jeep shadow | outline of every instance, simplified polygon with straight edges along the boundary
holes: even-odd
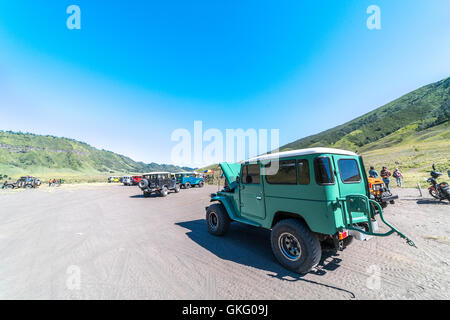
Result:
[[[226,237],[216,237],[210,234],[207,229],[205,219],[194,220],[176,223],[177,225],[189,230],[186,234],[191,240],[220,258],[269,272],[268,276],[284,281],[302,281],[327,287],[348,293],[352,299],[356,296],[353,293],[344,289],[303,278],[308,274],[299,274],[288,270],[278,264],[274,257],[270,247],[270,230],[250,226],[239,223],[232,223],[229,232]],[[318,266],[308,273],[314,275],[322,276],[329,272],[339,268],[341,260],[335,250],[324,248],[320,262]]]

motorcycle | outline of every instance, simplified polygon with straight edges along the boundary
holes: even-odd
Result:
[[[445,182],[439,183],[438,184],[437,179],[443,174],[437,171],[434,164],[433,163],[432,168],[433,170],[430,172],[431,178],[427,179],[427,182],[431,184],[429,188],[428,189],[431,196],[436,199],[440,200],[444,200],[446,199],[450,201],[450,188],[449,184]]]

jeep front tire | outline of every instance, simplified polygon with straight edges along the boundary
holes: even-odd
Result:
[[[216,236],[223,236],[228,231],[231,221],[223,205],[217,203],[211,205],[207,208],[206,215],[206,221],[209,233],[210,233]]]
[[[317,238],[302,221],[295,219],[286,219],[277,223],[272,230],[271,235],[271,245],[273,253],[279,263],[287,269],[297,273],[307,273],[320,262],[321,254],[321,249],[320,242]]]

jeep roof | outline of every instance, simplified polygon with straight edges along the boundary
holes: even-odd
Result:
[[[330,148],[316,147],[318,148],[314,148],[300,149],[287,151],[275,153],[267,154],[255,157],[243,162],[252,162],[260,160],[268,160],[276,158],[281,158],[292,157],[300,155],[319,154],[327,153],[328,154],[335,154],[346,155],[357,156],[357,154],[353,152],[345,150],[340,149]]]
[[[143,174],[144,175],[160,174],[170,174],[170,172],[151,172]]]

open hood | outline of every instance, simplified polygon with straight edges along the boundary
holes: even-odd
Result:
[[[221,162],[220,165],[222,169],[224,175],[229,185],[236,181],[236,177],[239,176],[240,172],[241,164],[239,163],[233,163]]]

